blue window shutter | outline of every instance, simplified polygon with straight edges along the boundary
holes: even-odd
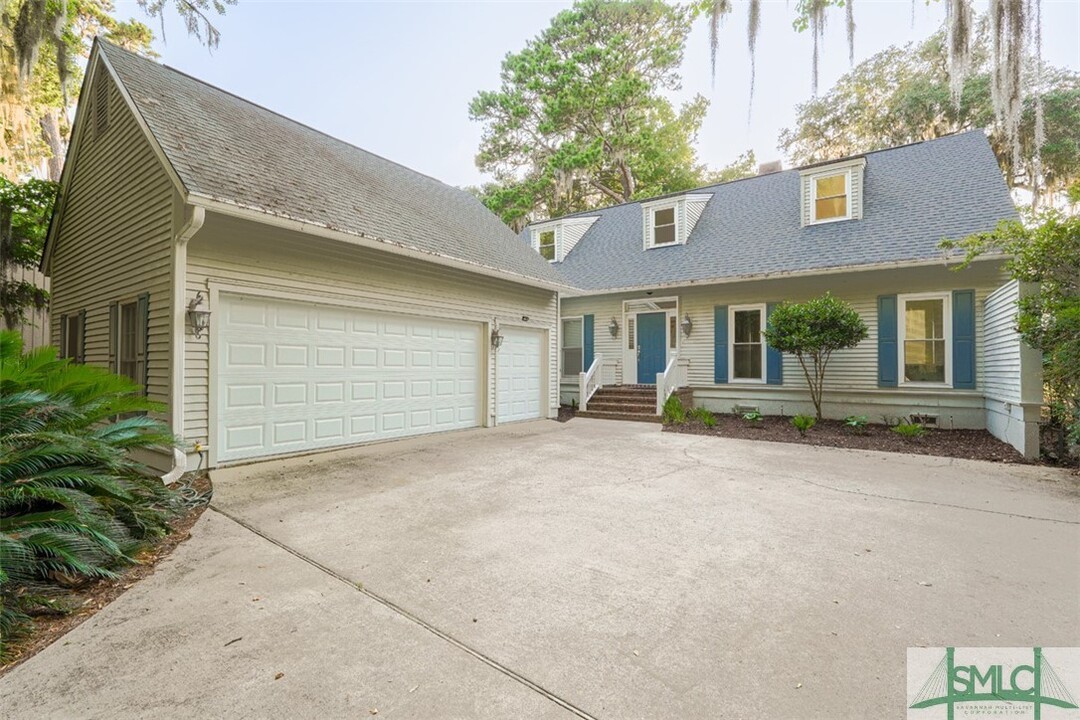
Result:
[[[954,389],[974,389],[976,385],[975,328],[975,290],[955,290],[952,295],[952,337],[953,349],[952,355],[953,365],[952,376]]]
[[[728,306],[715,306],[714,311],[714,383],[728,383]]]
[[[586,371],[591,368],[594,358],[594,315],[590,314],[583,317],[583,370]]]
[[[898,372],[897,297],[894,295],[878,296],[878,386],[883,387],[896,387],[898,383]]]
[[[767,384],[774,385],[783,385],[783,357],[781,351],[770,346],[766,345],[766,378]],[[766,311],[766,325],[773,311],[777,303],[768,303]]]

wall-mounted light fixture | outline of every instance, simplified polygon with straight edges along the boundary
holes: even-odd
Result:
[[[613,338],[617,338],[619,330],[619,324],[617,318],[613,316],[608,326],[609,332]]]
[[[693,323],[688,313],[685,313],[683,318],[680,324],[680,326],[685,337],[689,337],[692,331]]]
[[[196,295],[189,303],[187,309],[187,314],[188,322],[193,332],[195,338],[201,338],[202,334],[209,326],[209,322],[211,313],[208,307],[206,300],[200,290]]]
[[[498,327],[496,323],[492,328],[490,340],[491,340],[491,345],[493,349],[498,350],[503,342],[503,337],[500,332]]]

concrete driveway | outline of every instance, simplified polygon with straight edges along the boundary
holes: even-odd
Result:
[[[11,717],[268,717],[404,717],[789,718],[898,717],[906,701],[905,660],[908,646],[1080,646],[1080,486],[1076,478],[1050,469],[666,434],[653,425],[578,419],[562,425],[547,421],[387,444],[218,471],[214,503],[183,546],[153,575],[53,646],[0,680],[5,714]]]

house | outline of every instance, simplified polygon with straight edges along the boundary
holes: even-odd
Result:
[[[989,228],[1016,214],[985,137],[975,132],[536,223],[517,237],[469,194],[329,136],[167,67],[98,40],[91,53],[42,268],[52,278],[51,338],[65,356],[126,374],[164,408],[162,416],[182,443],[171,457],[146,458],[170,480],[191,469],[421,434],[556,416],[560,400],[603,415],[605,396],[652,418],[671,392],[691,393],[695,403],[721,412],[743,407],[787,415],[811,409],[797,361],[770,349],[760,333],[774,304],[830,292],[854,304],[872,330],[864,344],[835,355],[828,377],[827,416],[910,417],[949,428],[986,428],[1030,456],[1037,452],[1041,381],[1038,355],[1021,344],[1013,328],[1016,300],[1029,289],[1007,281],[998,258],[987,257],[956,273],[938,248],[939,240]]]
[[[853,304],[870,329],[869,337],[853,349],[835,353],[827,371],[824,414],[831,418],[865,414],[871,421],[914,416],[923,422],[945,428],[986,428],[1030,457],[1038,452],[1038,421],[1042,398],[1040,355],[1021,343],[1014,329],[1016,300],[1029,289],[1007,279],[999,257],[986,256],[960,272],[939,247],[940,240],[988,230],[1016,213],[985,134],[975,131],[792,170],[774,172],[681,193],[540,222],[525,229],[522,236],[573,288],[560,297],[561,400],[600,416],[629,409],[651,416],[674,388],[689,388],[695,404],[720,412],[758,410],[766,415],[814,412],[798,360],[769,348],[761,332],[777,302],[805,300],[828,292]]]
[[[52,280],[52,339],[65,355],[128,375],[168,409],[162,415],[184,445],[174,456],[147,459],[171,478],[188,469],[349,444],[556,415],[557,411],[557,321],[560,281],[557,272],[469,194],[333,138],[169,68],[98,40],[93,47],[42,266]]]

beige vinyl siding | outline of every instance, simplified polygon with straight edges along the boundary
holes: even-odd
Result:
[[[214,288],[230,292],[242,292],[244,288],[285,293],[292,299],[330,302],[370,310],[469,320],[489,324],[496,317],[501,325],[518,325],[548,330],[547,416],[557,407],[556,298],[555,293],[402,257],[215,215],[208,214],[204,228],[192,239],[188,247],[187,298]],[[211,443],[214,434],[209,431],[210,399],[210,350],[208,334],[198,339],[188,332],[185,357],[185,440]],[[490,424],[495,379],[488,362],[487,403],[483,424]]]
[[[560,260],[564,259],[574,248],[580,240],[598,218],[593,217],[569,222],[561,229],[562,234],[560,241]]]
[[[86,362],[103,366],[109,366],[109,305],[118,301],[134,301],[141,293],[149,293],[148,396],[157,401],[168,402],[170,389],[170,313],[171,243],[173,235],[174,186],[112,80],[99,65],[94,91],[84,94],[93,104],[103,97],[108,99],[108,125],[103,133],[94,133],[93,123],[85,129],[76,145],[77,155],[68,159],[70,174],[64,193],[63,208],[51,260],[51,337],[55,345],[59,340],[59,317],[86,310]],[[83,122],[91,120],[96,114],[92,108],[79,114]]]
[[[705,199],[699,199],[689,200],[685,203],[684,234],[684,242],[691,235],[707,204],[711,196]]]
[[[998,400],[1017,402],[1021,401],[1021,341],[1016,329],[1017,302],[1020,297],[1020,284],[1013,280],[987,296],[984,303],[985,331],[984,339],[985,373],[984,388],[987,395]]]
[[[941,266],[874,271],[725,284],[654,291],[649,297],[644,292],[562,299],[562,313],[565,317],[594,313],[596,329],[594,336],[595,353],[602,354],[610,376],[617,382],[629,382],[630,376],[624,374],[625,363],[634,362],[633,352],[627,348],[626,327],[622,303],[628,299],[678,297],[680,319],[688,314],[694,326],[690,337],[679,336],[679,357],[689,361],[688,374],[690,386],[714,386],[714,310],[716,306],[805,300],[828,292],[853,304],[869,327],[869,337],[855,348],[835,353],[830,363],[826,379],[826,389],[861,391],[877,390],[877,299],[878,295],[976,288],[977,387],[982,389],[984,368],[982,347],[984,342],[984,315],[981,309],[988,295],[1001,284],[1001,273],[990,263],[980,263],[965,271],[955,272]],[[806,388],[805,378],[795,356],[785,355],[783,367],[784,388]],[[612,317],[619,319],[619,338],[614,340],[606,329]],[[758,386],[759,391],[770,392],[776,388]]]

